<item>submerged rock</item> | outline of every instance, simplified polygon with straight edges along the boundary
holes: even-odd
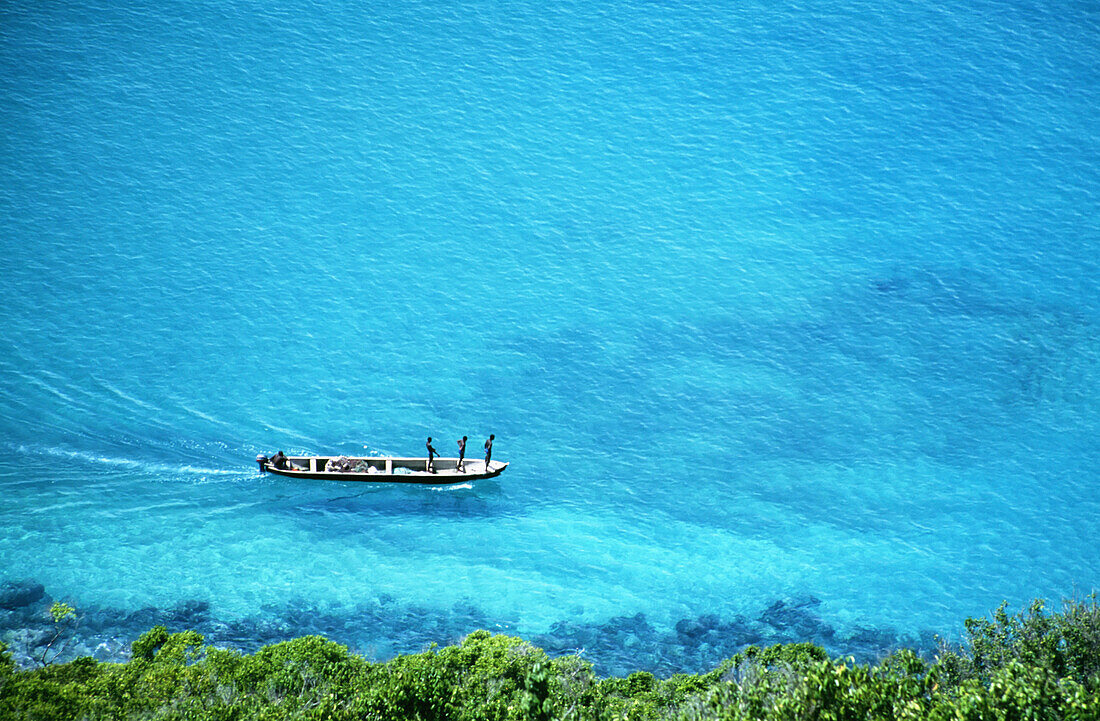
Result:
[[[8,581],[0,585],[0,609],[9,610],[17,610],[32,605],[46,597],[45,587],[32,579],[28,579],[20,581]]]
[[[893,651],[901,647],[900,640],[895,630],[888,628],[864,628],[860,627],[842,642],[846,650],[846,655],[850,655],[863,664],[876,662]]]
[[[806,619],[817,618],[807,609],[814,608],[821,604],[820,600],[812,596],[802,599],[785,601],[780,599],[774,603],[759,616],[760,621],[780,630],[804,623]]]
[[[384,593],[350,607],[317,604],[303,598],[286,604],[264,604],[255,615],[237,618],[219,618],[209,602],[192,598],[164,608],[150,607],[132,610],[91,607],[80,609],[80,619],[60,660],[88,654],[100,661],[121,661],[129,657],[130,642],[157,624],[174,632],[191,629],[203,634],[207,643],[253,653],[262,646],[308,634],[320,634],[378,661],[397,654],[418,653],[433,643],[449,646],[477,628],[515,636],[515,619],[491,617],[471,601],[460,601],[445,609],[400,603]],[[662,676],[705,672],[750,645],[811,641],[835,656],[855,656],[860,662],[877,660],[899,646],[918,644],[922,651],[934,652],[938,641],[931,632],[922,633],[919,642],[888,628],[858,628],[840,635],[816,613],[821,601],[811,595],[774,601],[755,618],[707,613],[680,619],[671,626],[654,627],[643,613],[590,621],[567,617],[553,623],[544,634],[524,634],[524,638],[553,656],[578,653],[594,664],[597,674],[625,676],[640,669]],[[33,663],[33,654],[53,627],[45,607],[50,600],[42,584],[29,580],[0,585],[0,635],[21,665]]]
[[[210,620],[210,603],[203,600],[191,599],[179,603],[174,608],[170,609],[167,615],[170,620],[179,623],[195,625],[205,623]]]
[[[687,619],[682,619],[676,623],[675,628],[676,633],[684,639],[692,640],[700,637],[707,632],[707,628],[697,620]]]
[[[785,642],[812,641],[828,647],[836,635],[835,629],[810,610],[820,605],[821,601],[812,595],[798,599],[777,601],[762,613],[758,620],[775,631],[772,642]]]

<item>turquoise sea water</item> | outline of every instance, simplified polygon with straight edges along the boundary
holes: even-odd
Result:
[[[154,621],[199,628],[219,643],[253,644],[319,630],[378,659],[483,627],[520,635],[560,652],[579,647],[603,669],[695,670],[752,639],[815,638],[836,651],[873,652],[898,640],[957,634],[963,618],[1040,597],[1054,600],[1100,588],[1100,8],[1094,3],[642,3],[366,2],[350,8],[312,2],[4,3],[0,17],[0,581],[31,579],[87,612],[88,648],[107,658]],[[449,454],[464,433],[478,449],[489,432],[510,468],[499,480],[450,489],[311,484],[257,474],[252,459],[261,451],[419,454],[428,434]],[[13,644],[30,618],[10,611],[0,621]]]

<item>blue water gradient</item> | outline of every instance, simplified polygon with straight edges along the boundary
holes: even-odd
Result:
[[[608,3],[407,2],[330,7],[310,2],[5,3],[0,9],[0,323],[0,578],[36,580],[53,596],[118,619],[118,639],[157,617],[200,626],[224,641],[246,644],[318,629],[379,657],[481,626],[521,634],[557,649],[611,644],[616,664],[670,671],[708,662],[698,638],[721,651],[798,628],[841,651],[868,634],[957,633],[964,617],[1038,597],[1057,599],[1100,587],[1100,13],[1092,3],[949,2],[931,6],[866,2],[658,4],[625,0]],[[447,489],[312,484],[257,474],[250,460],[260,451],[418,454],[428,434],[448,453],[465,433],[477,448],[490,432],[510,468],[499,480]],[[813,616],[810,625],[775,619],[791,607]]]

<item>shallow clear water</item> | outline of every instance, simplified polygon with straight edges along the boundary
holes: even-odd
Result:
[[[50,595],[99,612],[104,634],[136,634],[149,617],[126,614],[202,600],[206,632],[243,643],[320,630],[378,657],[484,626],[567,647],[593,629],[622,637],[589,654],[611,666],[647,667],[676,624],[707,614],[752,621],[777,600],[809,604],[817,621],[846,639],[864,628],[957,633],[964,617],[1038,597],[1054,600],[1100,587],[1100,173],[1100,15],[1090,3],[953,2],[930,8],[843,1],[813,5],[592,3],[373,3],[342,11],[304,2],[272,8],[224,3],[9,3],[0,8],[0,322],[0,577],[41,581]],[[495,457],[513,464],[499,480],[453,489],[310,484],[255,473],[257,452],[418,454],[428,434],[448,453],[464,433],[475,448],[495,432]],[[637,647],[627,621],[641,612],[660,639]],[[658,668],[690,667],[697,655]]]

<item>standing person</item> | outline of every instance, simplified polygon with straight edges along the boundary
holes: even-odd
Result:
[[[430,473],[435,473],[434,458],[437,454],[437,452],[432,445],[432,437],[427,437],[426,447],[428,452],[427,471]]]
[[[491,434],[484,444],[485,454],[485,469],[488,473],[490,469],[490,463],[492,452],[492,448],[495,435]]]
[[[457,441],[460,453],[457,465],[458,472],[464,472],[464,456],[466,448],[467,436],[463,436],[461,440]]]

